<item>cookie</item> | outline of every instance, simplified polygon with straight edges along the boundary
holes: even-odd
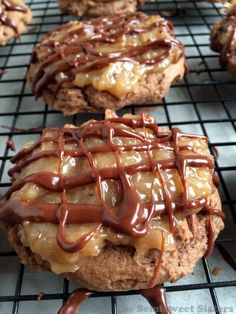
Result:
[[[71,22],[61,26],[46,36],[34,49],[31,63],[27,77],[36,98],[41,97],[51,106],[67,115],[71,115],[83,111],[96,112],[105,111],[105,109],[112,109],[116,110],[131,104],[157,103],[168,91],[172,83],[181,80],[186,70],[186,58],[183,44],[175,38],[172,24],[159,16],[148,16],[142,13],[136,13],[128,15],[119,15],[79,22]]]
[[[12,186],[0,201],[0,220],[7,226],[10,241],[23,263],[37,270],[52,271],[78,283],[82,286],[93,290],[116,291],[135,289],[144,289],[168,281],[172,282],[192,272],[197,261],[204,255],[209,256],[219,231],[223,228],[221,202],[214,182],[214,160],[207,150],[207,137],[182,133],[179,129],[167,130],[159,128],[153,118],[148,113],[136,116],[126,115],[121,118],[117,117],[114,112],[107,111],[105,120],[99,121],[91,120],[79,127],[67,125],[63,128],[46,128],[38,141],[27,145],[11,160],[15,165],[9,172],[12,179]]]
[[[20,0],[0,0],[0,45],[4,45],[10,40],[17,37],[26,30],[26,25],[30,23],[32,19],[32,14],[29,8]]]
[[[138,7],[144,4],[145,0],[88,0],[59,0],[59,6],[62,12],[67,13],[74,15],[81,16],[86,15],[97,16],[108,15],[119,14],[132,13],[136,11]]]
[[[232,6],[228,9],[228,13],[225,18],[214,25],[211,32],[211,49],[215,51],[220,53],[220,63],[222,67],[232,73],[236,74],[236,36],[235,38],[236,30],[236,6]]]

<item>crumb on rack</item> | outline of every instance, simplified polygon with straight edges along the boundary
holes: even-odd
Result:
[[[6,70],[2,69],[0,69],[0,79],[6,72]]]
[[[42,298],[44,294],[45,293],[41,291],[38,295],[37,298],[37,302],[39,302]]]
[[[219,276],[222,271],[223,270],[219,267],[215,267],[212,271],[212,275],[215,276]]]

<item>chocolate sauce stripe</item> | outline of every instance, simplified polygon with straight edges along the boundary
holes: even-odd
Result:
[[[200,139],[206,141],[208,144],[208,140],[207,137],[203,135],[199,135],[189,134],[183,132],[178,128],[174,128],[170,131],[169,131],[162,129],[160,133],[160,131],[156,122],[152,122],[145,120],[145,127],[153,130],[158,140],[159,141],[163,140],[164,141],[170,141],[172,137],[177,146],[177,144],[180,137],[181,137],[189,139],[195,139],[199,140]],[[136,119],[118,117],[116,118],[110,118],[105,120],[114,123],[123,124],[134,129],[143,127],[143,122],[142,118],[136,117],[134,118]],[[99,121],[95,121],[94,124],[101,124],[101,122]],[[145,141],[148,140],[145,137]]]
[[[53,54],[49,56],[49,58],[45,61],[44,61],[42,65],[41,64],[38,70],[34,76],[32,80],[32,83],[33,87],[36,86],[38,80],[43,76],[45,68],[52,63],[58,61],[59,59],[58,55],[57,54]]]
[[[93,292],[88,290],[82,289],[78,289],[74,291],[73,291],[69,297],[67,301],[60,309],[57,314],[76,314],[82,302],[84,301],[93,294]]]
[[[206,251],[204,255],[205,258],[208,258],[210,255],[214,246],[215,238],[214,228],[212,223],[211,214],[209,214],[207,218],[207,224],[208,240],[208,246]]]
[[[48,142],[57,143],[57,140],[55,140],[55,137],[44,137],[36,141],[33,145],[28,148],[24,148],[18,153],[13,157],[11,158],[11,162],[13,163],[17,163],[17,162],[31,153],[43,143]],[[57,130],[58,132],[58,129]]]
[[[139,140],[143,142],[145,141],[145,137],[143,135],[139,134],[133,130],[122,128],[116,126],[112,126],[112,136],[115,137],[122,137],[135,139]],[[106,127],[106,126],[100,128],[101,134],[104,137],[105,134],[103,133]],[[93,133],[92,134],[93,136]],[[84,139],[84,136],[83,137]]]
[[[22,169],[23,168],[29,165],[33,162],[38,160],[42,158],[54,157],[58,157],[58,155],[56,151],[44,151],[37,153],[20,162],[20,163],[15,166],[8,171],[8,173],[11,177],[14,173],[21,171]]]
[[[58,211],[60,208],[61,204],[45,203],[41,202],[30,204],[28,202],[17,199],[11,199],[0,207],[0,220],[5,221],[9,224],[16,224],[28,221],[39,223],[51,223],[58,224]],[[67,224],[104,223],[104,216],[103,209],[100,205],[67,203]],[[199,199],[201,200],[189,202],[189,208],[192,204],[192,209],[186,212],[187,216],[184,215],[183,211],[184,207],[179,207],[182,218],[191,216],[194,207],[194,213],[196,214],[202,211],[201,204],[207,204],[207,199]],[[152,218],[159,217],[163,215],[167,215],[165,202],[161,201],[153,205],[155,208]],[[223,218],[225,214],[220,210],[214,209],[211,213]],[[150,207],[150,203],[144,204],[146,208]],[[117,208],[112,208],[112,211],[116,212]],[[175,213],[179,213],[177,209]]]
[[[140,289],[140,294],[145,298],[146,298],[149,303],[152,307],[156,314],[171,314],[171,313],[167,305],[167,303],[165,293],[165,289],[162,284],[160,287],[160,285],[149,289],[141,290]],[[61,314],[67,314],[65,313],[58,313]]]
[[[10,0],[2,0],[2,4],[4,4],[7,10],[12,11],[16,11],[25,13],[27,12],[26,8],[25,8],[22,6],[18,4],[17,5],[15,4]]]
[[[177,128],[173,128],[172,131],[174,142],[177,144],[179,140],[180,136],[181,137],[189,139],[195,139],[199,140],[200,139],[206,141],[207,144],[208,142],[208,138],[206,136],[202,135],[187,134],[183,132],[181,132],[181,130]]]
[[[164,233],[162,230],[161,236],[162,234],[161,247],[159,253],[159,255],[157,259],[155,264],[152,278],[149,285],[149,288],[153,288],[155,285],[156,280],[157,278],[158,272],[160,268],[163,254],[164,253],[165,243],[164,237]]]
[[[80,139],[85,139],[90,136],[98,137],[102,138],[107,134],[103,133],[106,131],[106,125],[108,122],[109,123],[109,127],[112,127],[112,137],[117,136],[130,138],[139,140],[142,142],[147,142],[148,140],[141,134],[140,134],[134,129],[129,128],[125,127],[118,127],[117,125],[113,125],[109,122],[111,121],[106,121],[106,124],[99,124],[86,125],[81,131],[76,134],[77,137],[78,135]],[[154,140],[158,141],[160,139],[158,138]]]
[[[7,221],[8,224],[16,224],[21,223],[25,221],[29,221],[38,223],[42,223],[44,222],[58,224],[57,212],[60,208],[61,204],[43,203],[30,203],[26,201],[21,201],[18,199],[14,199],[12,198],[0,208],[0,221]],[[95,223],[102,222],[103,212],[102,206],[97,205],[77,204],[67,203],[67,209],[68,213],[67,222],[69,224],[76,224]]]
[[[139,292],[150,304],[155,312],[155,313],[170,314],[172,314],[171,313],[167,305],[165,293],[165,289],[162,284],[161,286],[157,286],[153,288],[142,290],[139,291]],[[68,299],[64,305],[62,306],[58,312],[58,314],[73,314],[77,313],[82,302],[84,301],[93,294],[93,292],[85,289],[75,289],[70,295]]]
[[[63,63],[55,64],[51,64],[49,69],[48,69],[45,71],[40,70],[39,74],[43,74],[41,75],[36,74],[36,78],[34,80],[33,87],[36,97],[36,98],[40,96],[42,91],[52,80],[57,74],[69,71],[71,68],[72,70],[72,66],[65,62],[66,63],[61,62]]]
[[[33,183],[40,187],[48,190],[51,192],[61,192],[63,189],[62,180],[65,180],[58,175],[52,172],[42,172],[34,174],[33,174],[26,177],[22,180],[15,183],[13,183],[12,187],[8,190],[4,197],[8,200],[12,194],[16,191],[20,190],[25,184],[29,183]]]
[[[174,231],[175,223],[174,215],[174,211],[176,208],[176,206],[172,200],[172,198],[170,192],[165,183],[165,180],[163,175],[161,171],[161,167],[160,166],[156,168],[157,174],[159,175],[161,182],[162,192],[164,196],[164,201],[166,204],[166,210],[168,215],[169,221],[169,225],[171,233],[172,232]],[[180,175],[181,178],[181,173],[179,173]]]
[[[142,116],[140,117],[138,116],[134,118],[127,118],[121,117],[109,118],[105,120],[108,121],[112,123],[123,124],[129,127],[136,128],[144,127],[142,126],[144,125]],[[145,120],[145,127],[148,128],[152,129],[157,137],[163,136],[162,133],[159,132],[157,124],[150,116],[151,121]],[[166,130],[165,131],[167,132],[163,135],[166,136],[170,136],[170,132]],[[101,121],[96,121],[95,124],[101,124]]]
[[[60,247],[65,251],[67,252],[74,253],[82,249],[93,237],[100,228],[102,225],[102,223],[100,223],[92,230],[82,236],[76,240],[72,241],[73,242],[68,241],[66,234],[66,225],[68,222],[68,211],[67,207],[68,205],[66,192],[64,191],[63,190],[63,195],[64,201],[63,199],[62,204],[57,212],[57,217],[59,224],[57,235],[57,242]]]
[[[137,152],[145,152],[148,150],[152,151],[153,150],[157,150],[157,149],[173,152],[173,148],[171,147],[165,146],[158,143],[153,143],[155,144],[138,144],[131,146],[133,145],[113,145],[114,150],[116,150],[120,152],[129,152],[134,150]],[[92,154],[104,153],[111,152],[110,146],[109,146],[105,144],[103,145],[97,146],[89,148],[89,152]],[[75,151],[69,149],[65,149],[64,152],[64,156],[76,157],[80,157],[83,156],[83,152],[81,150]],[[185,149],[189,149],[187,148],[185,147]],[[190,147],[189,150],[191,150]]]

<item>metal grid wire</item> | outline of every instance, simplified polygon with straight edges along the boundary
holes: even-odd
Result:
[[[164,105],[155,106],[151,105],[127,107],[119,113],[128,112],[137,113],[144,110],[151,112],[157,119],[159,125],[170,128],[177,125],[184,131],[208,135],[210,142],[210,149],[213,154],[218,151],[219,155],[216,161],[216,170],[221,182],[220,191],[226,216],[226,227],[217,241],[217,245],[212,256],[207,260],[203,259],[195,271],[195,277],[184,279],[176,283],[166,285],[167,297],[170,303],[177,302],[189,306],[195,303],[196,292],[202,301],[208,298],[207,304],[210,304],[210,309],[203,308],[202,312],[226,313],[224,306],[231,306],[235,305],[236,280],[235,273],[229,264],[233,263],[234,246],[236,242],[235,225],[236,218],[235,209],[236,163],[236,100],[235,77],[221,69],[218,62],[218,56],[209,49],[209,34],[211,26],[221,17],[220,5],[192,1],[182,1],[158,0],[145,3],[143,11],[149,14],[168,13],[174,14],[170,19],[174,23],[177,36],[185,43],[190,72],[181,83],[174,85],[164,101]],[[5,144],[8,139],[14,139],[18,150],[24,142],[34,140],[39,136],[41,129],[46,126],[59,126],[65,123],[80,123],[91,117],[101,118],[102,115],[81,114],[71,117],[65,117],[61,114],[49,108],[40,101],[35,102],[25,80],[25,75],[33,47],[43,35],[58,25],[69,20],[69,16],[62,16],[59,11],[56,0],[33,0],[26,2],[31,8],[34,16],[33,23],[29,28],[29,32],[23,35],[18,39],[0,48],[0,68],[5,71],[0,81],[0,186],[2,194],[10,185],[7,172],[10,166],[9,160],[12,154],[7,148]],[[29,270],[19,263],[15,253],[8,246],[5,233],[0,231],[1,240],[0,247],[0,313],[54,313],[66,299],[69,293],[73,288],[73,284],[52,274],[38,274]],[[90,307],[82,313],[97,313],[100,306],[102,313],[142,313],[141,308],[135,308],[136,302],[142,302],[137,298],[137,292],[132,291],[119,293],[95,293],[89,302],[100,299],[102,303],[94,303],[94,308]],[[212,275],[213,268],[220,265],[222,273],[217,276]],[[42,290],[42,297],[40,302],[35,302]],[[143,307],[143,311],[147,313],[147,308]],[[194,308],[192,312],[196,313],[198,309]],[[129,300],[125,298],[128,294]]]

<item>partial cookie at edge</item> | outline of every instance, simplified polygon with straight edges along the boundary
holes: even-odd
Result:
[[[236,13],[234,8],[228,12],[228,16],[214,25],[211,31],[210,42],[211,40],[211,48],[212,50],[220,53],[220,62],[221,66],[236,75],[236,41],[234,35],[236,31]]]
[[[24,4],[23,3],[19,4],[26,10],[26,12],[12,11],[4,11],[6,15],[15,25],[17,29],[17,34],[15,31],[12,27],[9,26],[4,24],[0,24],[0,46],[5,44],[12,39],[17,37],[19,36],[26,31],[27,24],[31,23],[32,18],[32,14],[31,10]]]
[[[81,16],[86,15],[97,16],[117,14],[130,13],[134,12],[138,9],[139,1],[137,0],[118,0],[102,1],[98,1],[90,0],[92,1],[82,0],[59,0],[59,6],[62,12],[69,13],[69,14]]]

